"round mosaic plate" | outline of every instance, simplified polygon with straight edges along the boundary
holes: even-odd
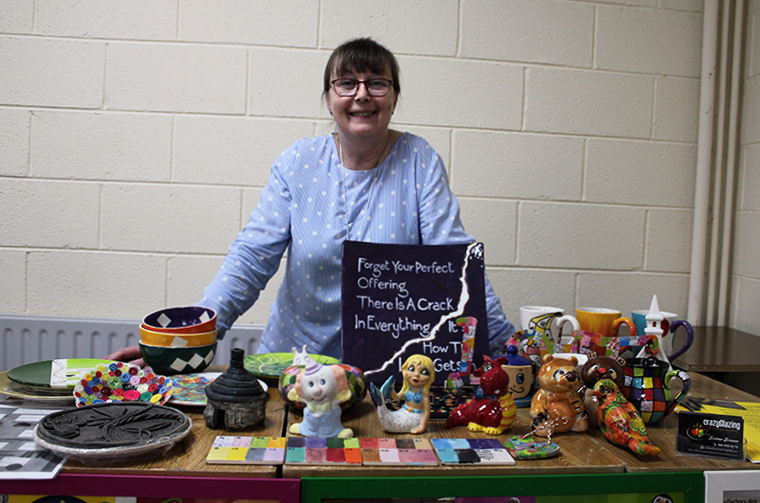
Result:
[[[267,353],[263,354],[249,355],[244,358],[244,368],[253,375],[260,378],[279,378],[282,372],[293,364],[294,353]],[[338,359],[329,356],[308,354],[313,360],[323,365],[340,363]]]
[[[115,362],[107,365],[99,365],[82,375],[73,392],[78,407],[102,403],[123,402],[144,402],[161,405],[169,399],[174,389],[172,378],[154,374],[150,366],[143,368],[127,363]]]

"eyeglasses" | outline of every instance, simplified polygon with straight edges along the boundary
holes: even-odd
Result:
[[[367,80],[366,81],[348,78],[340,78],[331,81],[333,88],[338,95],[344,97],[350,97],[355,95],[358,91],[359,85],[363,83],[367,91],[370,96],[379,97],[387,95],[391,87],[392,81],[387,79],[379,78]]]

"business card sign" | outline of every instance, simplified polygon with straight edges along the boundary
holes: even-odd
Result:
[[[378,244],[346,241],[343,246],[342,271],[342,362],[361,368],[369,382],[381,383],[392,374],[400,380],[401,365],[412,354],[426,355],[434,361],[437,385],[443,383],[448,375],[463,368],[462,362],[472,361],[476,366],[482,364],[482,357],[488,350],[488,331],[485,300],[485,279],[482,243],[455,245],[404,245]]]
[[[745,460],[744,439],[743,429],[744,425],[743,417],[725,415],[694,413],[682,411],[679,415],[679,422],[676,447],[678,453],[703,457],[740,461]]]

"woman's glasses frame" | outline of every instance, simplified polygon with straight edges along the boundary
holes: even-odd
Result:
[[[358,91],[360,85],[364,84],[367,92],[370,96],[377,97],[386,96],[391,88],[393,81],[382,78],[374,78],[366,80],[361,80],[350,78],[339,78],[331,81],[332,88],[339,96],[346,97],[350,97],[355,96]]]

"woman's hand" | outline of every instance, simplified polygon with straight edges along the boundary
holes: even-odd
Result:
[[[131,346],[119,350],[112,354],[107,356],[106,359],[125,362],[135,365],[137,365],[142,368],[145,367],[145,363],[141,356],[140,350],[138,346]]]

